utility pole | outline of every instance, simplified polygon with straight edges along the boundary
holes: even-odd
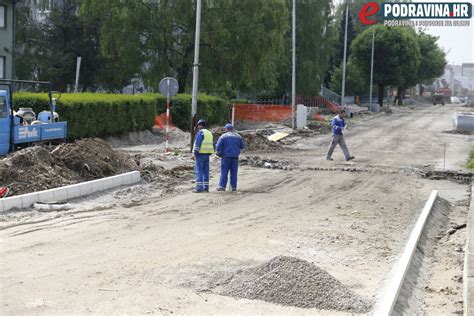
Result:
[[[292,21],[292,129],[296,129],[296,0],[293,0]]]
[[[344,44],[343,63],[342,85],[341,98],[341,105],[343,105],[344,104],[345,90],[346,68],[346,64],[347,46],[347,40],[348,20],[348,15],[349,7],[348,0],[346,0],[345,27]]]
[[[370,85],[370,101],[369,110],[372,110],[372,102],[373,84],[373,74],[374,56],[374,45],[375,31],[375,27],[373,27],[372,38],[372,43],[371,62],[371,66]]]
[[[194,61],[193,66],[193,75],[192,98],[191,121],[191,137],[190,146],[192,151],[194,137],[195,135],[195,130],[197,107],[197,102],[198,82],[199,60],[200,38],[201,13],[201,0],[196,0],[196,18],[195,41]]]
[[[78,91],[78,87],[80,71],[81,61],[81,57],[79,56],[77,57],[76,70],[75,85],[74,89],[74,93],[77,93]]]

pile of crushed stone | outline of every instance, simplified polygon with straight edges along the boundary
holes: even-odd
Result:
[[[127,154],[114,150],[101,139],[83,139],[73,143],[61,144],[53,149],[45,146],[34,146],[12,153],[0,162],[0,186],[8,186],[10,190],[9,196],[44,190],[120,174],[138,169],[137,163]]]
[[[327,310],[334,310],[358,313],[366,313],[372,308],[372,302],[357,295],[325,271],[311,263],[297,258],[285,256],[278,256],[265,263],[255,267],[239,271],[232,276],[219,290],[219,294],[234,297],[261,300],[278,304],[306,308],[315,308]]]

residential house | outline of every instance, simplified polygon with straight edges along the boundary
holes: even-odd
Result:
[[[14,62],[13,55],[15,27],[15,14],[14,10],[16,2],[16,0],[0,0],[0,79],[9,78],[14,78]]]

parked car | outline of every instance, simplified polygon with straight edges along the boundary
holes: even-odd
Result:
[[[454,104],[460,104],[462,103],[460,99],[460,98],[453,96],[451,98],[451,103]]]
[[[465,103],[467,99],[467,97],[465,96],[460,96],[459,98],[461,102],[461,103]]]

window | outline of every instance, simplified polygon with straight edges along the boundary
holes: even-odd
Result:
[[[0,5],[0,28],[6,28],[6,6]]]
[[[6,100],[4,96],[0,96],[0,118],[5,118],[7,117],[7,113]]]
[[[0,79],[4,79],[5,77],[5,70],[6,66],[5,64],[6,58],[4,56],[0,56]]]

